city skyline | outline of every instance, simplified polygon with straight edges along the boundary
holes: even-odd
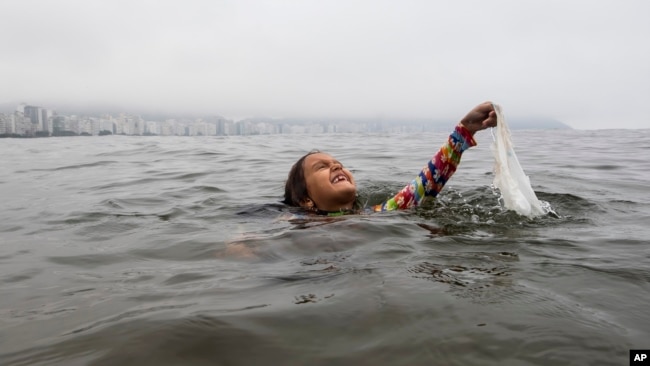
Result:
[[[79,114],[61,114],[52,109],[20,103],[11,114],[0,113],[0,137],[32,137],[118,135],[145,136],[150,135],[173,136],[219,136],[242,135],[293,134],[380,132],[402,133],[408,132],[444,131],[449,128],[450,121],[430,119],[385,119],[381,118],[367,119],[293,119],[251,118],[238,121],[229,120],[220,116],[186,117],[171,118],[163,117],[157,118],[122,112],[115,114],[105,113],[94,116]],[[516,122],[511,126],[515,128],[543,129],[554,128],[566,129],[571,127],[559,121],[538,119],[533,123]]]

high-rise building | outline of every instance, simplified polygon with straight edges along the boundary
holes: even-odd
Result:
[[[9,117],[4,114],[0,113],[0,134],[7,134],[10,132],[7,132],[7,126],[9,123]]]
[[[30,121],[34,124],[42,124],[42,110],[40,107],[34,106],[25,106],[24,109],[24,114],[26,118],[30,119]]]

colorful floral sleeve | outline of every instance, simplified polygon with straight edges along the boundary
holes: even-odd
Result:
[[[428,196],[433,197],[437,196],[444,186],[454,173],[460,161],[462,153],[471,147],[476,145],[476,142],[469,131],[459,124],[449,137],[447,141],[433,157],[414,180],[394,196],[382,204],[378,205],[372,207],[373,211],[388,211],[400,209],[407,209],[419,205]]]

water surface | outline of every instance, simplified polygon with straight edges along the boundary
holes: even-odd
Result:
[[[363,201],[378,203],[410,181],[446,138],[446,134],[394,135],[337,134],[312,136],[182,137],[134,137],[122,136],[0,140],[0,365],[276,364],[440,365],[626,365],[629,349],[649,349],[650,255],[650,194],[650,130],[550,131],[513,131],[516,152],[539,198],[549,203],[557,214],[530,219],[502,209],[492,185],[491,134],[478,134],[479,145],[466,153],[459,169],[438,199],[414,210],[307,221],[280,219],[293,211],[279,203],[288,169],[304,153],[315,148],[331,153],[354,172]]]

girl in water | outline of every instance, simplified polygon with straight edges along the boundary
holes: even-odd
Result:
[[[317,151],[312,151],[299,159],[291,168],[285,187],[284,203],[291,206],[301,207],[309,212],[321,215],[334,216],[358,212],[366,208],[359,206],[354,178],[349,170],[345,169],[341,163],[330,155]],[[416,177],[394,196],[383,203],[367,208],[373,211],[386,211],[411,208],[420,204],[427,197],[436,197],[454,173],[459,163],[463,152],[477,143],[472,136],[478,131],[497,125],[497,117],[492,102],[484,102],[473,109],[460,121],[445,143]]]
[[[366,208],[358,203],[356,187],[352,173],[333,157],[325,153],[313,151],[300,158],[291,168],[285,187],[284,203],[291,206],[304,208],[309,213],[327,216],[336,216],[364,211],[386,211],[411,208],[420,204],[427,197],[436,197],[455,171],[463,152],[477,143],[472,136],[478,131],[497,125],[497,117],[492,102],[485,102],[472,109],[458,124],[445,143],[422,170],[417,177],[394,196],[381,204]],[[227,243],[224,254],[218,254],[242,258],[256,258],[254,250],[246,243],[234,241]]]

